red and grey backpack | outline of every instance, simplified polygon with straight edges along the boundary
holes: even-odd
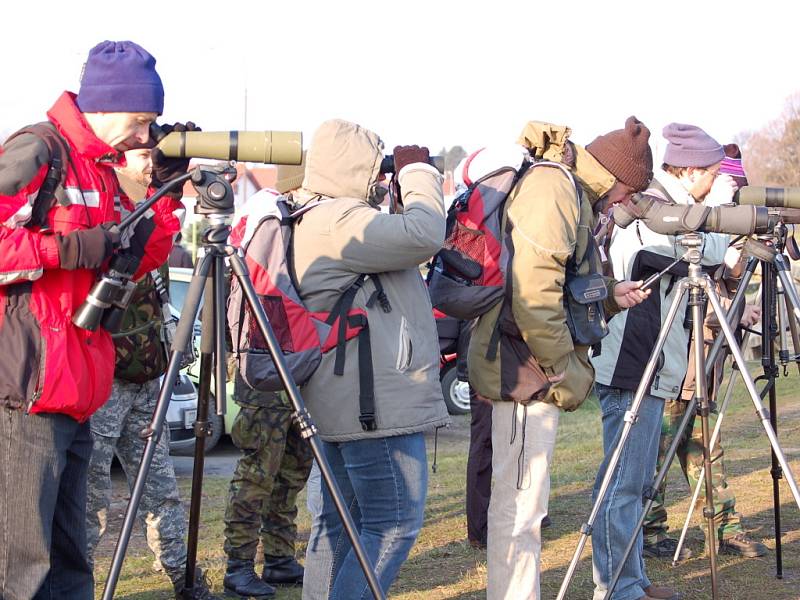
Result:
[[[296,210],[287,198],[265,190],[249,199],[259,207],[258,215],[249,215],[248,220],[259,219],[254,223],[248,223],[242,242],[245,260],[253,285],[277,339],[289,370],[298,386],[305,385],[319,366],[323,352],[336,351],[334,374],[344,375],[346,341],[358,338],[359,350],[360,420],[363,430],[376,430],[373,373],[367,315],[365,310],[351,308],[354,298],[369,276],[376,290],[370,298],[368,307],[377,300],[384,311],[389,312],[391,308],[377,275],[359,275],[353,284],[344,291],[330,312],[311,312],[305,305],[299,295],[291,261],[293,226],[306,213],[329,199],[316,199]],[[238,281],[234,278],[228,303],[228,319],[234,351],[242,378],[253,389],[265,391],[281,391],[283,387],[274,362],[251,309],[245,301]]]
[[[574,184],[574,177],[564,165],[547,161],[532,161],[526,157],[519,168],[506,164],[472,181],[468,174],[470,163],[483,150],[479,150],[467,158],[463,167],[462,178],[468,187],[452,204],[447,214],[445,243],[442,248],[431,260],[427,281],[433,307],[450,316],[465,320],[474,319],[486,313],[505,296],[505,275],[508,259],[501,229],[506,199],[522,176],[531,168],[545,166],[561,168]]]

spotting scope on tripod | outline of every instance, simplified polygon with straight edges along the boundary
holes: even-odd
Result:
[[[723,206],[715,208],[659,203],[643,197],[642,201],[622,208],[620,221],[615,207],[614,221],[624,227],[638,218],[656,233],[677,236],[683,252],[680,260],[686,264],[686,275],[675,284],[677,292],[659,331],[657,340],[645,368],[613,450],[607,458],[590,515],[581,528],[581,536],[558,595],[559,600],[564,598],[587,540],[593,528],[632,429],[636,425],[639,411],[651,385],[665,342],[684,300],[688,300],[695,348],[690,358],[697,374],[695,394],[686,410],[663,465],[646,495],[647,501],[633,535],[606,591],[605,598],[610,598],[620,578],[627,560],[637,543],[638,536],[658,488],[666,475],[684,431],[697,412],[701,420],[706,501],[703,513],[707,523],[707,539],[716,540],[710,454],[711,438],[709,423],[710,404],[707,387],[707,376],[724,343],[733,357],[772,449],[774,464],[773,470],[784,475],[799,508],[800,496],[796,481],[778,441],[774,421],[774,406],[770,412],[763,405],[753,379],[747,370],[743,355],[733,333],[735,323],[730,322],[729,315],[739,315],[732,309],[729,314],[723,309],[713,281],[702,269],[703,241],[698,232],[717,232],[749,235],[776,236],[786,222],[795,223],[800,216],[796,209],[772,208],[761,206]],[[755,249],[776,266],[787,300],[792,305],[794,318],[800,317],[800,299],[787,273],[788,268],[782,254],[762,242]],[[706,358],[703,341],[703,327],[706,301],[720,324],[721,333]],[[716,544],[710,543],[709,548],[712,596],[718,597]],[[734,304],[743,302],[745,290],[749,281],[749,274],[740,284]],[[752,275],[753,266],[747,272]]]
[[[162,433],[172,388],[180,370],[182,360],[202,303],[202,332],[200,346],[200,367],[198,411],[194,431],[196,437],[188,534],[185,598],[192,598],[195,583],[198,536],[200,521],[205,438],[211,434],[208,410],[212,375],[215,381],[218,414],[224,414],[225,385],[227,380],[225,337],[226,261],[237,279],[273,359],[293,409],[293,419],[303,438],[307,440],[319,467],[374,598],[383,600],[384,596],[349,512],[323,452],[317,431],[283,357],[280,347],[263,307],[259,301],[241,255],[228,242],[234,210],[233,182],[236,176],[236,169],[229,162],[212,166],[199,166],[165,184],[159,192],[141,204],[121,226],[132,224],[160,197],[174,187],[190,181],[198,194],[194,212],[207,220],[209,226],[202,234],[202,257],[195,268],[186,296],[171,348],[169,362],[150,425],[141,433],[146,443],[113,557],[102,597],[106,600],[113,598],[158,439]],[[102,323],[107,306],[89,301],[85,317],[87,323]],[[119,289],[119,284],[104,282],[102,277],[95,288],[102,286]],[[115,276],[124,284],[125,274]]]

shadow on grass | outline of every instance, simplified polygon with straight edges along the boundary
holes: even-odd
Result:
[[[402,577],[392,589],[398,592],[426,591],[438,587],[445,587],[455,585],[462,581],[470,572],[474,572],[485,564],[486,556],[485,550],[479,550],[471,547],[467,540],[450,542],[433,548],[409,558],[404,564],[402,570]],[[475,596],[463,596],[466,598]]]
[[[768,598],[776,600],[797,600],[800,596],[800,518],[794,500],[781,503],[782,514],[786,516],[783,523],[783,580],[775,579],[776,559],[772,525],[772,510],[766,510],[746,515],[745,527],[751,537],[766,544],[770,550],[764,557],[748,558],[726,555],[718,555],[718,597],[726,599],[750,598]],[[692,557],[673,567],[670,559],[646,559],[646,567],[649,578],[660,585],[667,585],[684,594],[685,598],[700,599],[711,598],[710,564],[705,550],[704,524],[695,520],[687,535],[687,545],[692,551]],[[579,538],[578,528],[581,522],[573,514],[550,510],[555,526],[562,518],[567,520],[552,533],[557,535],[573,527],[572,533],[568,534],[568,551],[559,556],[558,564],[542,568],[542,598],[556,597]],[[569,588],[568,598],[590,597],[593,589],[590,537]],[[544,537],[545,550],[549,544],[563,544],[567,539],[551,536],[551,530],[545,530]],[[763,595],[753,596],[753,582],[762,582]],[[742,577],[751,581],[750,585],[742,586]]]

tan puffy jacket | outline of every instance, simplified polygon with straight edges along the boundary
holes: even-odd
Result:
[[[333,198],[307,212],[295,227],[293,240],[294,266],[302,298],[311,311],[330,311],[339,297],[361,274],[378,274],[392,308],[387,314],[377,303],[369,308],[366,303],[375,289],[371,279],[357,293],[353,307],[367,310],[374,374],[377,431],[363,432],[359,420],[358,342],[355,338],[346,344],[345,374],[339,377],[333,373],[334,352],[328,352],[302,393],[324,440],[339,441],[413,433],[449,423],[438,377],[438,339],[427,290],[417,267],[435,253],[443,243],[445,226],[441,176],[434,168],[420,163],[406,166],[398,175],[403,193],[404,213],[384,214],[368,201],[378,180],[383,144],[377,135],[349,122],[335,120],[324,123],[316,133],[307,157],[306,175],[301,196]]]
[[[544,400],[566,410],[574,410],[587,398],[593,382],[594,372],[588,358],[588,346],[574,346],[567,326],[563,303],[566,262],[574,255],[577,261],[579,275],[600,269],[587,250],[592,240],[593,204],[613,186],[615,179],[584,149],[574,144],[575,165],[573,173],[583,193],[579,206],[573,181],[560,169],[543,167],[528,170],[509,195],[503,220],[503,232],[509,220],[513,225],[510,241],[513,247],[510,276],[512,280],[511,314],[520,334],[517,341],[501,335],[500,350],[494,360],[487,359],[487,351],[503,302],[481,317],[473,333],[469,356],[470,382],[479,394],[493,400],[524,400],[510,397],[507,390],[530,376],[530,361],[533,356],[548,375],[564,373],[564,379],[551,387]],[[606,280],[609,297],[605,304],[607,318],[619,309],[613,301],[613,280]],[[546,158],[557,159],[557,155],[551,152]]]

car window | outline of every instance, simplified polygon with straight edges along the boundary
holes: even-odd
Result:
[[[186,295],[189,286],[189,282],[171,280],[169,286],[170,303],[180,312],[182,310]]]

